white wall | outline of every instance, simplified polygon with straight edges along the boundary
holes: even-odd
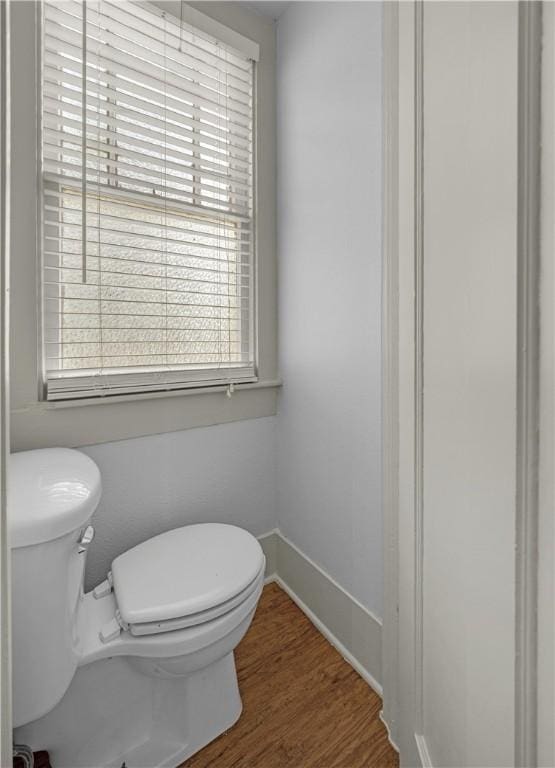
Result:
[[[271,530],[275,524],[275,418],[268,417],[240,422],[109,443],[82,448],[100,467],[103,483],[103,494],[100,506],[92,519],[97,534],[89,552],[87,566],[87,589],[104,579],[113,558],[123,551],[156,534],[188,523],[218,521],[240,525],[258,536]]]
[[[380,382],[381,378],[381,117],[381,5],[377,3],[297,3],[292,3],[278,21],[278,226],[280,371],[284,382],[278,414],[278,521],[281,531],[369,609],[380,616],[382,585],[381,454]]]

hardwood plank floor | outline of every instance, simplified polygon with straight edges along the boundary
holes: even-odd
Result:
[[[183,764],[185,768],[398,768],[398,757],[388,741],[385,728],[379,719],[381,699],[343,659],[282,590],[274,583],[265,587],[251,628],[236,650],[236,662],[244,712],[236,725]]]

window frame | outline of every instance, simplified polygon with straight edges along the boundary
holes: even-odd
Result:
[[[231,3],[198,3],[184,8],[229,31],[231,35],[239,34],[260,47],[260,57],[256,74],[256,114],[255,153],[257,172],[255,180],[257,202],[255,228],[258,261],[255,279],[259,299],[255,308],[255,330],[258,353],[258,383],[236,385],[230,398],[226,386],[56,402],[43,402],[39,396],[40,367],[39,324],[39,261],[41,236],[37,224],[37,190],[41,180],[38,172],[37,99],[39,38],[36,17],[40,10],[37,3],[23,1],[12,5],[11,24],[13,72],[18,74],[12,93],[12,198],[10,314],[14,342],[11,349],[10,414],[12,451],[55,446],[83,446],[275,415],[281,380],[278,367],[276,219],[276,103],[275,92],[276,50],[275,27],[271,20]],[[179,9],[177,0],[154,1],[160,7]]]
[[[121,401],[135,398],[156,397],[168,395],[226,391],[228,395],[238,388],[246,386],[253,387],[262,381],[261,388],[267,388],[259,370],[259,325],[258,246],[259,242],[258,223],[258,102],[259,96],[258,83],[259,45],[187,4],[177,3],[171,0],[151,0],[139,4],[171,16],[178,25],[182,22],[188,23],[224,44],[251,49],[252,73],[252,189],[251,244],[248,254],[250,268],[247,337],[252,365],[221,366],[222,376],[204,376],[202,368],[176,370],[165,376],[164,382],[156,381],[158,370],[146,373],[125,371],[108,371],[102,375],[109,383],[97,388],[79,386],[80,382],[92,376],[68,370],[66,375],[49,378],[66,382],[64,386],[49,392],[45,332],[46,309],[44,299],[44,204],[45,182],[54,183],[42,169],[43,96],[42,51],[43,25],[43,0],[37,2],[35,21],[36,86],[37,108],[36,124],[37,136],[37,179],[38,183],[37,218],[38,288],[39,303],[38,327],[38,400],[50,406],[59,406],[83,403]],[[124,203],[126,198],[139,200],[140,193],[117,191]],[[270,386],[280,385],[274,378]],[[236,377],[232,372],[235,367],[238,372]],[[203,370],[219,371],[215,368]],[[144,203],[149,200],[145,194]]]

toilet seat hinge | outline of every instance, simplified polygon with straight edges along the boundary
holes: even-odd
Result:
[[[116,609],[116,619],[121,629],[127,632],[129,628],[129,624],[122,619],[119,609]]]
[[[100,640],[105,644],[110,642],[119,637],[121,632],[121,628],[115,616],[114,618],[110,620],[110,621],[103,625],[99,633]]]
[[[95,599],[99,599],[111,593],[113,586],[112,572],[109,572],[106,580],[102,582],[93,589],[93,596]]]
[[[122,630],[127,632],[129,626],[122,618],[119,610],[116,610],[115,616],[110,621],[103,625],[99,633],[100,640],[105,644],[110,642],[118,638]]]

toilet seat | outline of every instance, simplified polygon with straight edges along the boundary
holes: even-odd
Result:
[[[114,593],[110,592],[100,599],[95,599],[92,591],[84,595],[79,615],[78,638],[79,636],[78,666],[85,666],[98,660],[116,656],[129,656],[148,659],[157,658],[173,658],[185,655],[202,653],[216,647],[245,622],[249,622],[256,607],[264,584],[264,569],[261,569],[251,594],[240,603],[223,614],[211,620],[173,631],[164,631],[148,635],[138,636],[120,627],[114,637],[107,642],[102,639],[102,631],[113,619],[118,612]]]
[[[117,624],[135,636],[156,634],[196,626],[225,614],[246,600],[257,588],[265,563],[263,552],[257,540],[250,533],[234,526],[222,524],[198,524],[172,530],[152,538],[127,551],[114,560],[109,578],[117,605]]]
[[[227,613],[247,600],[252,593],[257,589],[260,580],[258,575],[247,587],[234,597],[212,608],[190,615],[157,622],[153,622],[137,623],[128,625],[128,631],[135,636],[151,635],[166,632],[192,627],[208,622]]]

